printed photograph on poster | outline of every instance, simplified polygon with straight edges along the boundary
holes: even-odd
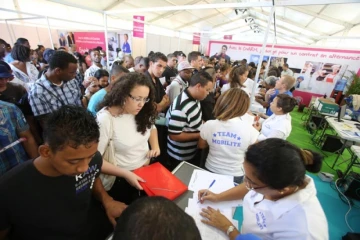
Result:
[[[277,57],[271,57],[270,62],[270,66],[281,67],[286,63],[287,63],[288,59],[289,58]],[[291,67],[290,65],[289,67]]]
[[[116,33],[108,33],[108,48],[109,54],[108,59],[109,63],[111,63],[116,59],[117,55],[117,51],[120,46],[119,47],[119,43],[118,34]]]
[[[130,36],[131,36],[130,32],[126,33],[123,33],[119,34],[120,44],[121,51],[125,54],[130,55],[132,52],[132,45]]]
[[[58,39],[59,47],[66,47],[64,48],[70,47],[74,44],[76,44],[75,40],[74,33],[69,31],[58,31],[59,38]]]
[[[329,96],[336,85],[338,81],[342,79],[345,72],[347,68],[347,65],[343,65],[332,63],[322,63],[319,67],[317,71],[315,71],[311,78],[310,83],[308,89],[315,93],[322,94],[326,94]],[[341,85],[341,82],[339,82],[339,85]],[[338,86],[339,88],[342,86]]]
[[[217,51],[214,55],[210,56],[213,57],[217,59],[218,60],[220,60],[220,58],[224,58],[227,63],[230,63],[230,56],[226,54],[227,50],[228,50],[228,46],[226,45],[222,45],[218,52]]]
[[[249,62],[254,62],[256,66],[257,65],[258,65],[260,57],[260,55],[251,55],[250,58]],[[261,61],[265,61],[268,62],[269,58],[269,56],[263,56],[263,60]]]

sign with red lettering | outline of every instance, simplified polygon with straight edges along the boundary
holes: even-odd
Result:
[[[193,44],[196,45],[200,45],[200,39],[201,33],[193,33]]]
[[[106,51],[105,36],[104,32],[74,32],[74,40],[76,44],[77,49],[76,49],[79,53],[84,54],[85,52],[89,52],[89,50],[95,48],[99,46],[102,47],[103,51]]]
[[[224,35],[224,40],[232,40],[232,35]]]
[[[134,15],[133,18],[133,37],[142,38],[144,38],[144,16],[138,16]]]
[[[350,74],[350,70],[360,74],[360,50],[351,50],[296,46],[277,45],[273,46],[268,44],[263,55],[269,60],[270,66],[281,67],[287,63],[297,81],[295,85],[296,90],[322,95],[326,94],[329,96],[334,88],[338,88],[340,84],[345,82]],[[249,62],[253,62],[256,64],[261,63],[263,59],[260,59],[262,44],[247,43],[223,41],[209,41],[208,56],[214,56],[221,51],[228,56],[232,61],[245,59]]]

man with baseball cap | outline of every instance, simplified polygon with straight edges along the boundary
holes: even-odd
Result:
[[[26,92],[26,89],[22,86],[18,84],[11,83],[10,81],[14,78],[13,74],[10,73],[11,69],[10,71],[5,65],[1,64],[0,65],[0,100],[11,103],[16,104]]]
[[[173,81],[172,81],[167,90],[167,93],[169,97],[170,103],[172,103],[175,98],[182,92],[182,90],[188,87],[188,82],[190,81],[192,74],[194,68],[187,61],[183,61],[178,64],[177,71],[178,69],[178,74]]]

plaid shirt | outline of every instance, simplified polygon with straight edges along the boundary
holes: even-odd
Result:
[[[66,82],[63,82],[62,86],[57,86],[46,79],[46,75],[44,74],[38,79],[32,88],[29,93],[29,102],[35,117],[50,113],[58,109],[64,105],[73,105],[82,106],[81,99],[81,92],[78,81],[74,79]]]
[[[29,130],[29,127],[20,109],[13,104],[2,101],[0,101],[0,149],[1,149],[14,142],[19,139],[18,134],[19,133]],[[23,144],[18,144],[0,153],[0,176],[10,169],[23,162],[29,159],[28,157],[22,145]]]

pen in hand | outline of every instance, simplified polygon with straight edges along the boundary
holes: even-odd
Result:
[[[212,187],[216,180],[214,179],[207,189],[201,196],[198,202],[199,203],[206,194],[208,190]]]

